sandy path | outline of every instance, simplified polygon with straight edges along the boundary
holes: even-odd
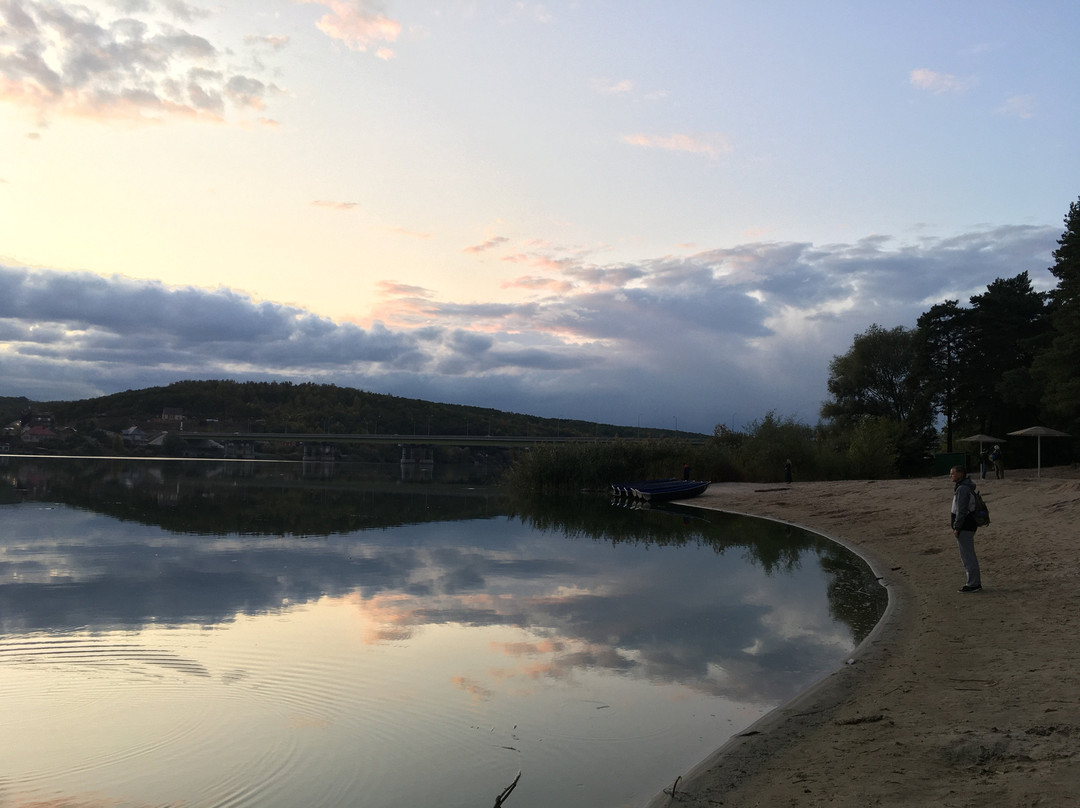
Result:
[[[985,588],[980,594],[959,594],[965,576],[947,519],[953,489],[947,477],[920,480],[801,483],[793,485],[716,484],[692,505],[779,518],[818,531],[852,546],[869,559],[890,590],[890,611],[853,659],[794,702],[775,711],[681,779],[675,799],[662,793],[649,806],[764,806],[1024,806],[1073,804],[1080,796],[1080,608],[1077,598],[1080,581],[1080,471],[1045,468],[1039,478],[1032,472],[1011,472],[1008,480],[976,480],[991,509],[992,523],[975,537]]]

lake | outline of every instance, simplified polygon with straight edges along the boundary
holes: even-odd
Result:
[[[526,502],[508,500],[475,469],[436,470],[435,480],[412,480],[395,466],[324,464],[0,457],[0,690],[6,709],[0,752],[0,804],[98,806],[453,806],[486,808],[521,774],[505,808],[640,806],[732,736],[839,665],[879,619],[888,597],[866,565],[846,549],[813,534],[774,522],[686,508],[629,508],[600,495]]]

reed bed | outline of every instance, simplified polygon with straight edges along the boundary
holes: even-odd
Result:
[[[674,439],[648,441],[540,445],[518,455],[507,474],[507,484],[513,491],[546,494],[609,489],[612,482],[662,478],[682,478],[685,465],[690,465],[690,478],[717,481],[727,481],[739,479],[736,469],[718,447]]]

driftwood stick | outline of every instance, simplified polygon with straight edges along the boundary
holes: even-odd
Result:
[[[509,796],[516,786],[522,775],[520,771],[514,780],[496,799],[493,808],[501,808],[504,802]]]
[[[681,775],[676,777],[676,778],[671,788],[671,797],[673,802],[677,797],[677,787],[681,779]]]

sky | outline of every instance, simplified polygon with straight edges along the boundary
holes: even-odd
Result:
[[[67,401],[187,379],[314,381],[403,396],[546,416],[710,433],[718,423],[741,429],[769,412],[814,424],[827,393],[828,363],[872,324],[910,327],[932,304],[979,294],[993,280],[1028,272],[1037,291],[1054,287],[1048,268],[1070,204],[1079,197],[1080,4],[1067,0],[1026,2],[579,2],[299,0],[89,0],[0,0],[0,395]]]

